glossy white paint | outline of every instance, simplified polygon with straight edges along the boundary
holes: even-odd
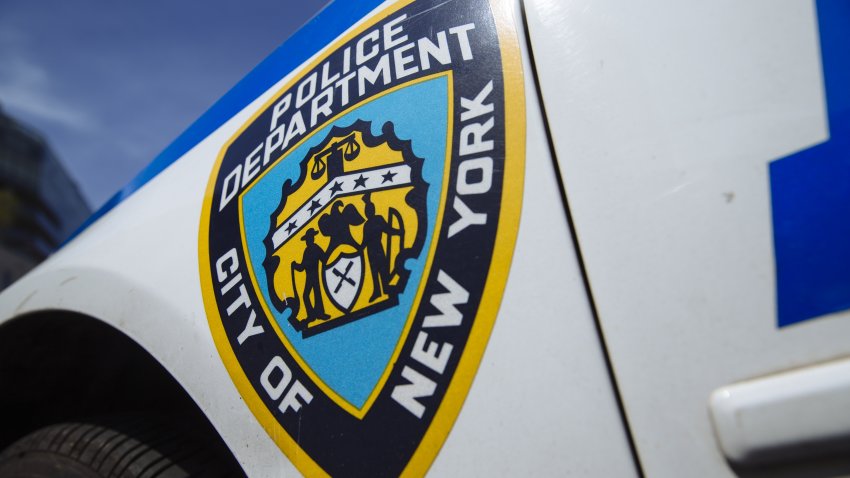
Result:
[[[747,465],[780,463],[819,455],[826,451],[846,454],[850,446],[850,416],[847,412],[850,401],[850,360],[846,359],[778,374],[720,388],[711,395],[710,410],[718,440],[726,457],[735,462]]]
[[[846,355],[849,348],[850,314],[842,313],[778,330],[776,320],[768,162],[823,140],[827,134],[813,1],[638,2],[577,0],[560,1],[530,0],[527,4],[532,40],[548,118],[591,287],[644,472],[651,477],[728,476],[735,474],[715,442],[707,409],[710,392],[724,385]]]
[[[571,240],[531,76],[525,76],[528,123],[527,158],[523,209],[515,257],[501,309],[479,370],[461,413],[431,470],[434,476],[514,476],[521,473],[555,476],[635,476],[626,434],[621,422]],[[112,324],[141,344],[182,384],[219,431],[249,475],[258,477],[298,475],[295,469],[266,434],[242,400],[222,364],[209,333],[199,283],[197,242],[202,199],[213,163],[224,143],[269,96],[267,92],[178,161],[74,240],[70,244],[0,296],[0,323],[31,311],[58,309],[80,312]],[[528,57],[523,45],[524,62],[528,69]]]

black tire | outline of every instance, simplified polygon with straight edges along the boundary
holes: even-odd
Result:
[[[0,478],[172,478],[195,477],[239,477],[244,475],[228,450],[224,449],[217,437],[203,438],[173,428],[174,421],[151,419],[144,416],[118,420],[100,421],[89,423],[63,423],[42,428],[20,439],[0,454]]]

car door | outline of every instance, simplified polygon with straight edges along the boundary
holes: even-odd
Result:
[[[847,153],[848,4],[828,1],[680,2],[537,1],[526,3],[531,40],[551,136],[592,297],[642,469],[647,476],[727,476],[756,474],[801,476],[847,471],[845,463],[812,457],[837,446],[846,435],[846,370],[840,359],[850,353],[848,299],[848,168]]]

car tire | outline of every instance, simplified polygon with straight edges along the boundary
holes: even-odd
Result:
[[[237,463],[216,437],[206,438],[173,427],[179,421],[141,417],[57,424],[41,428],[18,440],[0,454],[0,477],[41,478],[65,477],[70,478],[179,478],[191,476],[208,477],[244,476]]]

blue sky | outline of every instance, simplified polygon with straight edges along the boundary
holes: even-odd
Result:
[[[326,4],[326,0],[168,2],[162,0],[126,1],[3,0],[0,4],[0,108],[42,133],[79,185],[91,206],[95,209],[114,194],[232,86]]]

